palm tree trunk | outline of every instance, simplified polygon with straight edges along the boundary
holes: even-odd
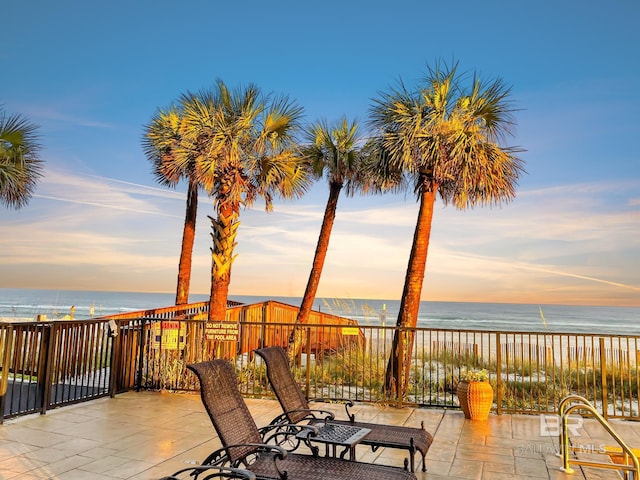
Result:
[[[416,326],[419,310],[422,287],[425,271],[434,206],[437,190],[437,185],[430,185],[425,181],[421,194],[420,207],[407,270],[401,303],[396,326],[412,328]],[[413,331],[407,332],[396,330],[393,340],[393,344],[386,371],[384,390],[389,393],[395,392],[397,396],[404,395],[409,381],[410,362],[414,336]],[[426,189],[427,184],[430,188]]]
[[[233,253],[236,243],[237,230],[240,224],[238,209],[231,206],[219,208],[217,220],[211,217],[213,246],[212,250],[212,275],[208,322],[226,320],[226,314],[228,293],[231,276],[231,267],[235,257]]]
[[[190,178],[187,195],[187,200],[181,252],[179,266],[176,295],[176,305],[182,305],[188,303],[192,262],[192,257],[195,234],[198,200],[198,185],[194,178]]]
[[[225,321],[226,317],[227,303],[228,294],[230,279],[230,275],[225,275],[218,277],[214,275],[212,282],[208,322],[220,322]]]
[[[338,201],[342,185],[341,183],[330,182],[330,194],[326,206],[322,224],[318,240],[311,271],[303,298],[296,320],[296,325],[306,324],[308,321],[320,280],[328,248],[333,225],[335,219]],[[303,330],[294,326],[289,339],[288,352],[290,361],[294,360],[299,354],[301,350],[303,341]]]

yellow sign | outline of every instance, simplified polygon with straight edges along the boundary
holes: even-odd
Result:
[[[161,348],[171,350],[183,349],[185,345],[186,324],[176,321],[163,321],[158,323],[154,323],[152,327],[152,332],[153,348],[157,349]]]
[[[341,332],[342,330],[342,335],[349,336],[358,336],[360,333],[360,329],[356,327],[342,327]]]
[[[206,340],[217,341],[232,341],[234,342],[238,340],[239,330],[238,324],[234,322],[217,322],[215,323],[207,323],[205,327],[205,336]]]

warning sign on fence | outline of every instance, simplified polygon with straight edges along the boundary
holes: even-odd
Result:
[[[232,341],[234,342],[238,340],[239,330],[238,324],[234,322],[219,322],[215,323],[207,323],[205,329],[205,336],[206,340],[217,341]]]
[[[163,322],[154,323],[152,329],[153,347],[157,349],[161,348],[170,350],[183,349],[185,344],[186,324],[176,321],[161,321]]]
[[[360,334],[360,329],[356,327],[342,327],[342,335],[349,336],[356,336]]]

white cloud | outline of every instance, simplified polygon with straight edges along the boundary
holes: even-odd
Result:
[[[639,183],[630,181],[618,183],[577,184],[521,191],[513,203],[500,208],[461,211],[436,203],[423,295],[428,299],[514,301],[535,297],[552,303],[612,299],[619,302],[632,302],[640,286],[640,259],[636,238],[640,238],[640,212],[632,200]],[[17,272],[14,276],[4,275],[0,286],[17,286],[11,278],[29,283],[26,271],[48,279],[47,269],[67,268],[74,273],[78,288],[112,289],[118,274],[127,276],[126,285],[139,283],[139,290],[170,290],[174,288],[184,216],[185,193],[91,175],[79,175],[50,169],[29,206],[21,211],[0,211],[2,252],[0,258],[3,271]],[[401,294],[418,208],[413,198],[381,197],[371,201],[344,202],[338,209],[318,295],[344,297],[397,297]],[[305,288],[324,212],[324,204],[282,203],[271,214],[255,208],[242,212],[231,291],[240,294],[300,295]],[[203,196],[200,203],[194,258],[193,292],[208,292],[210,277],[210,200]],[[145,271],[155,277],[144,282]]]

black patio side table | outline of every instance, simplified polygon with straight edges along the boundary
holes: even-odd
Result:
[[[370,429],[356,426],[334,423],[329,422],[320,427],[317,423],[315,426],[319,428],[318,434],[314,436],[310,436],[307,432],[303,431],[297,434],[296,437],[303,440],[325,444],[325,455],[337,457],[337,447],[344,447],[344,450],[338,456],[343,459],[348,451],[349,453],[349,460],[355,460],[355,451],[356,447],[371,431]]]

